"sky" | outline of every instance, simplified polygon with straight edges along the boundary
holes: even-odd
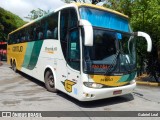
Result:
[[[26,17],[31,13],[29,12],[38,8],[43,9],[41,10],[49,11],[47,10],[51,11],[59,7],[65,5],[63,4],[65,3],[60,0],[0,0],[0,7],[1,7],[17,15],[23,19],[23,20],[27,21],[28,20],[24,18]]]

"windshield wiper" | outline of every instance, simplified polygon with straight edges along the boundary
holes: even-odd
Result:
[[[118,56],[119,56],[120,52],[120,50],[117,50],[117,51],[114,58],[113,57],[113,61],[107,70],[106,69],[105,75],[109,73],[114,65],[116,64]]]
[[[129,58],[129,55],[127,59],[127,56],[124,54],[123,49],[121,53],[122,53],[122,59],[120,59],[120,62],[124,62],[124,66],[127,71],[127,72],[130,72],[131,71],[131,65],[130,65],[130,61],[129,60],[130,58]],[[129,66],[129,70],[127,69],[127,64]],[[121,61],[121,60],[123,60]],[[128,58],[129,58],[129,59]]]

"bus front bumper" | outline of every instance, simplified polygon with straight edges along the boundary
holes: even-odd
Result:
[[[129,85],[119,87],[109,88],[100,88],[102,89],[89,88],[85,86],[83,86],[83,91],[82,95],[83,93],[82,97],[78,100],[83,101],[89,101],[103,99],[112,97],[119,96],[127,94],[132,93],[136,86],[136,82],[133,83]]]

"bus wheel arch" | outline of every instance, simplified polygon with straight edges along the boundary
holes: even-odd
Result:
[[[46,89],[51,92],[55,92],[53,93],[57,92],[57,90],[55,86],[55,81],[56,81],[54,72],[53,71],[51,68],[47,67],[45,70],[44,74],[44,78]]]

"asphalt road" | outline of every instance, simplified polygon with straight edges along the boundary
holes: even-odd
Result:
[[[160,111],[160,87],[138,86],[136,87],[135,91],[131,94],[126,95],[118,97],[110,98],[102,100],[87,102],[80,102],[65,94],[61,92],[55,93],[48,92],[45,88],[45,84],[41,82],[22,73],[18,72],[19,73],[14,73],[10,67],[4,62],[3,63],[3,64],[0,68],[0,111]],[[91,120],[98,119],[98,118],[86,117],[83,119],[93,119]],[[129,118],[125,118],[122,120],[131,119]],[[79,119],[74,117],[70,119]],[[135,118],[140,120],[143,118]],[[61,117],[60,117],[56,119],[61,119]],[[107,119],[105,118],[99,118],[101,119]],[[112,120],[114,118],[108,118]],[[158,118],[154,118],[152,119],[157,119],[158,120]],[[151,118],[147,118],[145,120],[149,119]],[[68,119],[70,118],[66,118],[66,120]],[[119,119],[121,118],[116,118]]]

